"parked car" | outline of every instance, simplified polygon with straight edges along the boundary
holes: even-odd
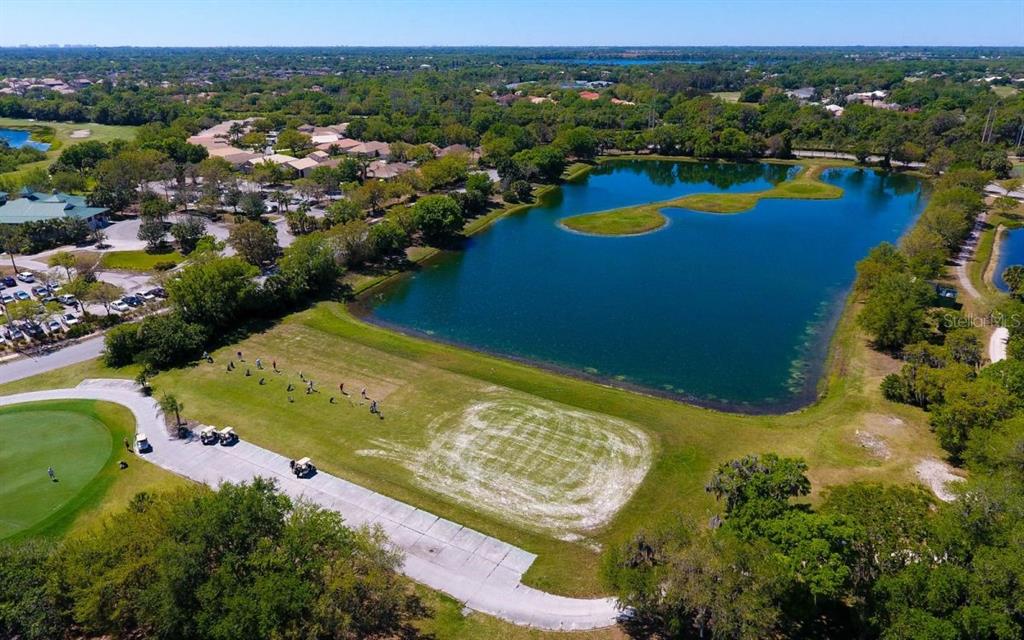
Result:
[[[63,331],[64,327],[61,322],[56,319],[51,319],[44,324],[45,328],[48,333],[53,334],[58,333]]]
[[[25,272],[21,272],[17,274],[17,280],[26,283],[31,283],[35,281],[34,273],[26,271]]]
[[[110,304],[110,308],[115,311],[119,313],[124,313],[130,311],[131,307],[127,304],[121,300],[117,300]]]
[[[9,325],[5,330],[7,336],[12,342],[26,339],[26,337],[22,331],[18,327],[14,325]]]
[[[14,278],[10,276],[3,276],[0,280],[5,287],[13,287],[18,286]]]
[[[32,338],[42,338],[45,334],[41,326],[34,322],[25,322],[22,326],[22,330]]]
[[[0,298],[0,302],[6,305],[12,303],[16,300],[13,295],[9,294],[3,294]]]
[[[77,299],[74,295],[68,294],[63,294],[57,297],[57,301],[64,305],[73,307],[77,305]]]
[[[31,296],[26,292],[22,290],[17,290],[14,294],[15,299],[21,301],[30,300]]]
[[[36,286],[31,287],[31,293],[37,297],[41,298],[50,292],[48,290],[45,286],[36,285]]]
[[[167,298],[167,293],[163,287],[155,287],[150,289],[145,293],[147,293],[159,298]]]
[[[41,302],[46,303],[57,302],[57,298],[52,291],[47,291],[44,295],[40,297]]]
[[[80,320],[74,315],[70,313],[61,315],[61,321],[69,328],[80,323]]]
[[[138,297],[142,298],[143,301],[147,303],[157,301],[157,296],[150,290],[149,290],[135,294]]]
[[[133,295],[123,296],[121,300],[122,301],[131,307],[140,307],[144,304],[142,299]]]

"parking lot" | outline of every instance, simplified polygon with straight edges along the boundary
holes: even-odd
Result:
[[[86,313],[97,316],[106,315],[107,311],[102,304],[84,304],[73,296],[63,293],[59,282],[48,279],[48,275],[24,271],[15,276],[5,275],[0,277],[0,310],[3,314],[3,323],[0,327],[0,347],[18,348],[36,343],[51,342],[65,338],[71,329],[82,324]],[[161,287],[145,286],[134,292],[128,293],[110,304],[109,314],[140,314],[160,306],[166,294]],[[8,315],[8,307],[18,303],[30,301],[55,307],[52,313],[39,314],[29,318],[12,319]]]

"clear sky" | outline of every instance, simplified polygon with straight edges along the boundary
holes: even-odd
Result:
[[[826,45],[1024,45],[1024,0],[430,0],[0,0],[0,45],[43,44],[74,44],[154,46],[290,46],[571,45],[575,46]]]

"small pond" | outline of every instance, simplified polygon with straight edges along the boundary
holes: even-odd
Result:
[[[49,144],[31,140],[31,132],[24,130],[10,129],[0,128],[0,139],[4,140],[11,148],[20,148],[26,146],[32,147],[40,150],[45,151],[49,148]]]

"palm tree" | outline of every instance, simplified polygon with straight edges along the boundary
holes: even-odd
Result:
[[[176,397],[172,394],[164,394],[159,401],[159,405],[162,411],[166,414],[173,412],[175,417],[175,426],[181,426],[180,413],[184,408],[184,404],[178,401]]]
[[[9,229],[5,229],[0,243],[2,247],[9,255],[13,269],[17,274],[18,270],[15,261],[15,254],[27,250],[27,240],[24,234],[19,230],[13,228]]]

